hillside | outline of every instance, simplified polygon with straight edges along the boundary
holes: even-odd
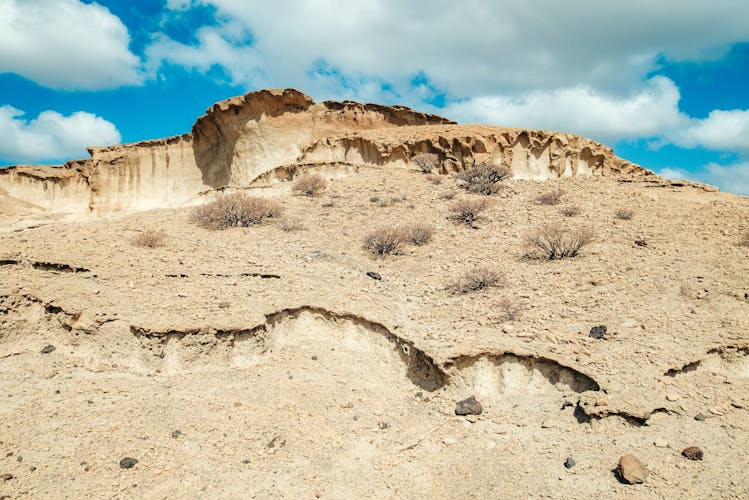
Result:
[[[448,120],[398,107],[342,103],[315,104],[304,94],[289,90],[263,92],[221,102],[198,120],[191,134],[161,141],[92,149],[92,157],[60,168],[21,166],[0,174],[4,231],[0,235],[0,369],[2,380],[0,467],[0,497],[109,497],[414,498],[418,497],[605,498],[745,498],[749,493],[749,246],[741,244],[749,225],[749,198],[721,193],[706,186],[670,182],[614,155],[608,147],[567,133],[452,124]],[[276,201],[280,210],[252,226],[213,230],[196,220],[194,207],[232,193]],[[535,254],[527,238],[548,227],[589,234],[576,256],[551,260]],[[374,230],[417,224],[432,234],[418,245],[405,241],[391,254],[375,256],[364,243]],[[460,174],[482,163],[508,175],[492,184],[492,195],[470,192]],[[625,454],[635,455],[650,472],[642,484],[625,484],[613,470]],[[313,197],[294,189],[305,175],[321,175],[326,185]],[[456,405],[472,395],[481,405],[481,414],[456,415]],[[436,167],[426,174],[414,162],[416,154],[435,153]],[[456,217],[457,209],[487,201],[470,223]],[[695,445],[705,453],[701,460],[689,460],[681,451]],[[154,247],[138,245],[138,238],[151,235]],[[466,274],[485,280],[466,284]]]

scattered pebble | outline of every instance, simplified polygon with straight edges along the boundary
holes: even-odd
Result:
[[[42,354],[47,354],[51,353],[56,350],[56,346],[50,344],[46,346],[40,351],[41,353]]]
[[[375,280],[382,280],[382,278],[380,274],[376,272],[370,271],[366,273],[367,276]]]
[[[703,459],[704,453],[699,447],[691,446],[693,447],[688,447],[683,450],[682,453],[683,456],[690,460],[698,461]]]
[[[125,469],[129,469],[134,467],[139,461],[136,459],[128,457],[124,457],[126,458],[121,459],[119,463],[120,468]]]
[[[701,414],[698,414],[693,418],[697,421],[703,421],[705,420],[705,416]]]
[[[390,427],[389,422],[379,421],[378,424],[379,429],[384,430]]]
[[[475,398],[475,396],[471,396],[458,402],[455,409],[455,414],[460,416],[469,415],[480,415],[483,411],[482,405]]]
[[[179,430],[175,430],[171,433],[171,437],[176,439],[177,438],[182,435],[182,432]]]
[[[251,462],[251,460],[247,458],[241,461],[242,464],[250,464]]]
[[[599,340],[604,339],[607,331],[607,327],[604,325],[598,325],[600,326],[595,326],[590,329],[589,335],[591,338]]]
[[[0,481],[8,481],[14,478],[13,474],[5,473],[0,475]]]
[[[443,439],[443,443],[447,445],[452,445],[456,443],[457,441],[454,437],[448,436],[444,438]]]
[[[668,447],[668,443],[666,440],[662,439],[659,438],[654,441],[654,446],[661,448],[665,448]]]
[[[619,479],[626,484],[632,484],[643,483],[647,478],[649,474],[648,470],[637,458],[630,454],[626,454],[620,458],[616,472]]]
[[[277,447],[280,448],[286,445],[286,441],[284,438],[280,436],[275,436],[267,445],[268,448],[273,448]]]
[[[571,457],[567,457],[564,463],[564,467],[568,469],[569,469],[575,466],[576,464],[575,460]]]

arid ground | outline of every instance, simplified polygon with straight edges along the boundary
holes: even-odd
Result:
[[[597,176],[544,181],[506,180],[493,196],[467,193],[452,174],[425,175],[418,168],[354,167],[329,179],[324,193],[310,197],[292,193],[290,181],[247,192],[279,201],[284,213],[253,226],[211,231],[193,222],[190,206],[44,224],[0,235],[0,496],[12,498],[271,498],[748,498],[749,490],[749,247],[740,244],[749,226],[749,199],[669,182]],[[594,237],[576,256],[553,261],[529,256],[524,237],[546,224],[572,229],[589,228]],[[398,254],[377,257],[363,247],[364,237],[374,229],[415,223],[432,225],[433,239],[420,246],[404,244]],[[634,454],[650,473],[642,484],[624,484],[614,472],[621,455]],[[452,219],[451,206],[469,198],[492,200],[472,227]],[[454,287],[465,273],[492,272],[497,285],[460,294]],[[456,416],[456,403],[473,395],[482,406],[480,415]],[[160,247],[137,246],[132,240],[148,230],[164,231]],[[538,204],[539,194],[561,190],[559,205]],[[689,460],[681,451],[695,445],[704,452],[703,460]],[[561,209],[574,205],[580,212],[566,217]]]

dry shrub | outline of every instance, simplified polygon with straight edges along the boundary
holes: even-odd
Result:
[[[428,243],[432,239],[434,232],[434,228],[432,225],[425,223],[414,223],[414,224],[403,226],[401,228],[404,232],[409,243],[418,246]]]
[[[631,210],[623,208],[620,208],[615,211],[615,217],[619,219],[626,220],[630,220],[634,216],[634,212]]]
[[[325,190],[327,183],[324,177],[318,174],[303,174],[294,184],[292,189],[295,193],[310,197],[319,195]]]
[[[258,224],[267,218],[279,217],[284,208],[276,201],[269,199],[249,196],[243,193],[233,193],[231,194],[223,195],[213,201],[197,207],[193,211],[191,215],[192,220],[199,225],[211,229],[223,229],[233,227],[246,227]]]
[[[137,235],[131,240],[133,245],[143,247],[153,248],[163,246],[166,238],[166,233],[162,230],[145,230]]]
[[[455,202],[449,209],[452,213],[451,218],[456,221],[475,228],[474,222],[479,219],[480,213],[490,206],[490,202],[485,199],[469,199]]]
[[[281,222],[280,226],[283,231],[290,232],[298,231],[306,229],[301,218],[295,217],[284,217]]]
[[[499,182],[511,176],[511,171],[507,167],[490,165],[490,163],[483,163],[472,167],[460,173],[457,177],[463,182],[463,186],[470,192],[486,195],[496,194],[500,188]]]
[[[558,205],[561,201],[561,196],[565,193],[558,189],[556,190],[543,193],[536,198],[536,203],[540,205]]]
[[[523,309],[523,307],[519,304],[513,300],[508,298],[505,298],[500,300],[497,304],[497,309],[500,313],[500,317],[501,321],[512,321],[518,318]]]
[[[439,159],[438,155],[431,153],[421,153],[412,157],[411,161],[418,166],[423,173],[431,173],[439,164]]]
[[[399,227],[388,227],[374,230],[367,235],[364,240],[363,245],[366,250],[378,257],[383,257],[400,253],[402,246],[407,240],[407,234]]]
[[[749,231],[746,231],[742,236],[740,242],[738,243],[742,246],[749,247]]]
[[[482,290],[492,287],[503,287],[506,283],[504,276],[497,272],[491,269],[483,267],[477,267],[468,271],[461,276],[448,286],[448,290],[456,294],[465,294]]]
[[[580,212],[579,206],[575,205],[569,205],[564,207],[563,206],[560,210],[560,211],[564,216],[571,217],[578,215]]]
[[[580,249],[593,239],[593,231],[589,228],[568,229],[555,225],[546,225],[531,233],[525,237],[525,245],[528,251],[529,255],[541,257],[551,260],[577,256]]]

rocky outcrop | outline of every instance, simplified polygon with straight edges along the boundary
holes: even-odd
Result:
[[[426,152],[437,154],[441,161],[441,173],[461,171],[477,163],[489,162],[511,168],[515,179],[544,180],[561,176],[590,175],[617,175],[638,176],[653,175],[650,171],[616,156],[611,149],[595,141],[571,134],[546,131],[470,125],[435,125],[400,128],[395,131],[379,129],[363,131],[327,137],[314,143],[304,150],[298,161],[304,164],[327,164],[336,163],[379,166],[387,164],[405,166],[414,155]]]
[[[447,119],[398,106],[329,101],[318,103],[299,91],[288,89],[258,91],[216,103],[197,120],[190,133],[163,139],[88,149],[92,158],[68,162],[62,166],[17,166],[0,169],[0,212],[9,217],[75,217],[181,206],[195,203],[206,191],[273,180],[276,172],[285,177],[299,165],[334,166],[350,170],[360,166],[406,166],[413,155],[422,152],[436,152],[443,161],[442,172],[458,171],[477,162],[486,160],[511,167],[516,178],[544,179],[561,175],[644,175],[650,172],[614,156],[611,149],[593,141],[569,134],[480,126],[459,126]]]

